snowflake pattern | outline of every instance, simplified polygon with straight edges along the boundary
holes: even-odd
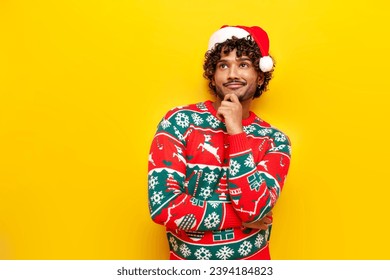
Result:
[[[205,102],[200,102],[196,104],[197,108],[199,108],[199,109],[204,111],[208,109],[207,108],[205,104],[203,103]]]
[[[203,123],[203,119],[198,115],[200,114],[194,113],[191,115],[193,120],[196,125],[201,125]]]
[[[211,173],[205,173],[205,176],[204,181],[207,181],[209,185],[212,183],[216,182],[217,180],[217,176],[214,172],[214,171],[209,172]]]
[[[271,152],[276,152],[281,150],[285,148],[287,146],[285,145],[280,145],[275,147],[274,147],[269,150]]]
[[[227,260],[227,259],[231,258],[234,253],[234,250],[226,246],[223,247],[217,251],[216,255],[219,259],[223,260]]]
[[[172,246],[172,247],[175,252],[178,250],[178,247],[176,239],[174,237],[170,237],[169,241]]]
[[[249,126],[245,126],[244,125],[243,130],[246,134],[250,134],[252,132],[256,130],[256,128],[252,125],[247,125]]]
[[[275,136],[275,140],[279,142],[283,142],[286,141],[286,136],[280,132],[277,132],[273,135]]]
[[[214,208],[215,210],[219,205],[221,203],[217,202],[210,202],[210,204],[209,202],[210,206]]]
[[[264,241],[264,236],[260,234],[258,234],[256,238],[255,243],[254,242],[255,247],[260,248],[261,248],[262,245]]]
[[[202,246],[199,250],[198,248],[194,254],[198,260],[209,260],[212,256],[211,252],[207,249],[203,247]]]
[[[164,197],[162,193],[162,191],[157,192],[155,191],[154,190],[153,194],[150,199],[151,199],[152,204],[153,206],[157,204],[161,204],[162,200]]]
[[[149,179],[149,184],[148,186],[150,190],[151,188],[153,191],[158,184],[158,177],[156,176],[150,176]]]
[[[264,129],[258,130],[258,133],[262,136],[266,136],[266,135],[271,133],[272,131],[271,129],[265,128]]]
[[[247,256],[250,252],[252,248],[252,244],[248,241],[244,241],[240,246],[238,250],[239,254],[243,256]]]
[[[254,168],[255,166],[254,160],[252,154],[249,154],[249,155],[246,159],[244,163],[245,166],[250,168]]]
[[[163,119],[161,122],[161,127],[164,129],[168,128],[168,126],[169,128],[171,124],[167,119]]]
[[[199,195],[203,197],[205,200],[213,195],[210,193],[212,192],[210,187],[208,186],[209,187],[201,188],[200,194]]]
[[[239,161],[231,160],[229,169],[229,173],[231,176],[235,176],[240,170],[241,165],[237,162]]]
[[[187,245],[185,244],[181,244],[183,245],[180,245],[179,249],[183,256],[186,257],[190,256],[191,255],[191,251]]]
[[[220,122],[217,118],[212,115],[208,116],[206,120],[212,127],[213,128],[215,129],[220,123]]]
[[[208,215],[206,219],[204,221],[205,226],[209,229],[212,228],[216,227],[220,222],[220,220],[219,216],[216,212],[212,212],[212,213]]]
[[[178,113],[175,118],[177,125],[182,126],[180,127],[184,128],[189,126],[189,117],[183,113]]]

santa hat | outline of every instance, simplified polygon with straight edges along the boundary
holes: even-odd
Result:
[[[253,40],[255,41],[259,48],[262,56],[260,59],[259,66],[262,72],[268,72],[272,70],[273,66],[273,61],[269,54],[269,39],[267,33],[261,28],[257,26],[248,27],[244,26],[230,26],[224,25],[210,37],[208,46],[208,50],[210,50],[218,43],[222,43],[228,39],[231,39],[233,36],[239,39],[244,38],[250,35]]]

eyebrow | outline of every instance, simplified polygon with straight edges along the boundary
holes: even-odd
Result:
[[[237,56],[236,61],[248,61],[252,62],[250,58],[248,57],[238,57]],[[224,62],[229,62],[229,60],[225,59],[221,59],[217,61],[217,63]]]
[[[235,60],[240,61],[248,61],[246,60],[250,61],[252,60],[248,57],[239,57]]]

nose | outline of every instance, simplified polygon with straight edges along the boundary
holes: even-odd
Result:
[[[229,79],[237,79],[239,75],[239,70],[237,66],[236,65],[232,65],[229,69],[228,76]]]

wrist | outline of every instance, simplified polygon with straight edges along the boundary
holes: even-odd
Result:
[[[235,129],[233,130],[229,130],[227,131],[229,135],[232,135],[230,136],[235,135],[236,135],[244,132],[243,131],[242,129]]]
[[[243,133],[243,129],[242,126],[237,126],[231,127],[227,126],[227,133],[230,135],[234,135],[238,134]]]

